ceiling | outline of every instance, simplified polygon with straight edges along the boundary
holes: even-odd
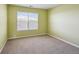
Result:
[[[53,8],[59,6],[59,4],[15,4],[13,5],[20,6],[32,8],[37,8],[44,9],[48,9]]]

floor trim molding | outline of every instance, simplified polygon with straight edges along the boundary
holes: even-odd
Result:
[[[7,41],[8,40],[6,40],[3,45],[3,46],[0,50],[0,55],[2,51]]]
[[[48,35],[52,37],[60,40],[69,44],[78,48],[79,48],[79,45],[76,44],[63,39],[64,38],[62,38],[58,36],[51,35],[46,33],[42,33],[44,34],[38,34],[26,36],[17,37],[7,38],[9,39],[13,39],[20,38],[29,37],[41,35]]]
[[[76,44],[63,39],[61,37],[55,36],[48,34],[48,35],[52,37],[60,40],[69,44],[78,48],[79,48],[79,45]]]
[[[7,38],[10,40],[11,39],[22,38],[30,37],[34,36],[43,35],[47,35],[47,33],[41,33],[43,34],[38,34],[26,36],[17,37]]]

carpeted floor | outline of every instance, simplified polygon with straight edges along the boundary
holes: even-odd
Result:
[[[42,35],[44,36],[39,36],[24,38],[10,40],[7,42],[2,52],[2,54],[79,54],[79,48],[77,48],[66,43],[59,40],[46,35]]]

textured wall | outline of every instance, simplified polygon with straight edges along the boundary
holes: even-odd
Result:
[[[40,34],[47,33],[47,17],[48,19],[47,15],[48,17],[47,10],[39,9],[28,8],[16,6],[8,5],[8,38],[17,37],[26,36]],[[28,31],[29,30],[18,32],[16,30],[16,15],[17,11],[30,12],[34,12],[39,14],[39,29],[38,30],[34,30]]]
[[[49,34],[56,36],[58,36],[64,39],[65,40],[76,44],[79,45],[79,5],[62,5],[62,6],[54,8],[55,9],[50,9],[48,15],[49,13],[49,20],[48,18],[49,22],[48,25],[49,23],[48,27],[48,30]]]
[[[5,5],[0,5],[0,51],[2,49],[7,40],[7,6]]]

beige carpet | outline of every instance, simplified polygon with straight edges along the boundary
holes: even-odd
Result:
[[[46,35],[47,36],[37,36],[33,37],[23,38],[17,39],[9,40],[5,46],[2,52],[2,54],[78,54],[79,52],[79,48],[77,48],[66,43],[59,40]]]

